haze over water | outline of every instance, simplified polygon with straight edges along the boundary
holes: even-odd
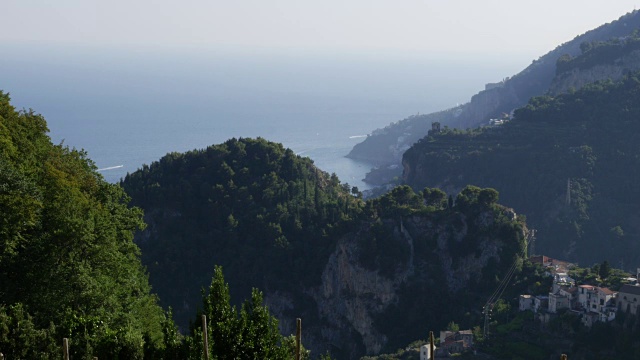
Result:
[[[323,170],[336,173],[342,181],[366,190],[369,186],[360,181],[371,166],[344,158],[354,145],[375,129],[417,113],[427,113],[445,109],[467,101],[488,82],[495,82],[512,75],[528,64],[512,59],[492,59],[408,57],[371,54],[323,56],[290,52],[270,53],[228,51],[156,50],[130,48],[90,49],[14,46],[0,61],[0,89],[11,93],[12,103],[19,108],[32,108],[46,118],[54,142],[86,150],[107,181],[116,182],[126,174],[154,161],[169,152],[181,152],[220,143],[232,137],[261,137],[281,143],[303,156],[308,156]]]

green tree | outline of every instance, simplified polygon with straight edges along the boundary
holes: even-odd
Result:
[[[291,335],[283,338],[283,346],[286,350],[286,353],[289,354],[291,359],[295,359],[296,345],[296,335]],[[309,360],[311,357],[311,351],[306,349],[301,343],[301,360]],[[320,359],[325,359],[321,354]],[[326,359],[330,360],[330,357]]]
[[[144,268],[140,264],[138,247],[133,243],[133,232],[144,228],[141,210],[128,205],[129,199],[121,187],[105,182],[85,152],[51,143],[45,119],[32,111],[17,111],[10,104],[8,95],[0,92],[0,284],[0,306],[4,309],[6,324],[14,320],[23,325],[6,333],[0,341],[28,347],[25,342],[32,336],[40,339],[34,349],[59,348],[61,337],[71,338],[71,354],[77,358],[96,356],[103,358],[142,358],[146,352],[162,351],[163,345],[162,323],[164,315],[150,289]],[[37,358],[50,357],[43,355],[15,355],[5,353],[9,358]]]
[[[453,321],[450,321],[447,326],[447,330],[449,331],[456,332],[460,330],[459,327],[459,325]]]
[[[443,191],[437,188],[426,188],[422,190],[422,195],[426,206],[432,206],[438,210],[443,208],[447,206],[447,194]]]
[[[60,347],[58,346],[57,331],[54,324],[50,324],[50,326],[45,328],[39,328],[34,322],[33,317],[28,314],[22,304],[16,304],[8,307],[0,306],[0,350],[4,355],[6,359],[34,359],[55,358],[60,356]]]
[[[602,280],[608,278],[611,273],[612,268],[607,260],[604,260],[599,269],[599,273],[598,273]]]
[[[482,189],[476,186],[472,185],[468,185],[463,188],[461,192],[456,196],[455,203],[456,207],[465,210],[478,203],[478,198],[482,190]]]
[[[240,318],[241,337],[242,341],[240,345],[241,353],[247,356],[242,358],[267,359],[287,359],[289,354],[287,352],[288,348],[283,345],[283,338],[279,332],[277,319],[270,314],[268,310],[263,304],[263,296],[261,292],[256,289],[253,289],[250,300],[245,301],[241,309]]]
[[[200,150],[169,154],[158,161],[127,176],[121,185],[133,199],[131,204],[145,209],[145,219],[152,231],[138,234],[143,260],[148,269],[153,287],[165,304],[173,306],[176,323],[186,328],[194,313],[189,311],[202,302],[201,287],[208,288],[213,276],[211,263],[224,266],[228,281],[236,285],[240,293],[249,294],[253,286],[265,284],[288,292],[298,285],[310,286],[314,284],[337,238],[336,234],[361,213],[364,202],[352,193],[353,188],[342,185],[338,178],[318,169],[310,159],[301,157],[280,145],[263,139],[230,139],[229,141]],[[294,281],[286,281],[289,272],[303,275]],[[258,272],[261,276],[260,284],[255,282]],[[243,256],[230,256],[233,252]]]
[[[223,276],[222,267],[216,265],[208,294],[204,295],[204,303],[203,314],[207,316],[208,340],[210,353],[217,359],[290,359],[289,349],[278,329],[278,320],[269,313],[268,308],[264,306],[262,293],[256,289],[252,290],[251,298],[244,302],[239,312],[232,306],[229,291],[229,287]],[[192,330],[192,338],[186,342],[190,345],[189,357],[198,358],[201,354],[202,341],[201,336],[201,322],[198,317]]]
[[[499,192],[492,188],[486,188],[481,190],[478,196],[478,202],[483,205],[486,206],[497,203],[499,199]]]
[[[207,318],[209,329],[209,344],[213,354],[216,354],[221,359],[236,359],[239,355],[240,338],[238,335],[240,328],[236,309],[231,304],[228,284],[225,282],[221,267],[216,265],[208,294],[204,297],[204,306],[203,311]],[[199,319],[196,319],[196,324],[199,324]]]

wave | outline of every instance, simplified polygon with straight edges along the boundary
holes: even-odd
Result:
[[[99,169],[96,171],[104,171],[116,169],[122,168],[125,165],[116,165],[118,166],[113,166]]]
[[[349,136],[350,139],[361,138],[367,137],[369,135],[356,135],[352,136]]]

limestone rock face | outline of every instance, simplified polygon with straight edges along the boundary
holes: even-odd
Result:
[[[569,71],[559,74],[554,80],[548,91],[552,94],[556,94],[565,93],[571,90],[577,90],[588,84],[604,80],[610,80],[615,81],[619,80],[627,73],[640,70],[640,50],[635,50],[617,59],[613,62],[608,64],[602,64],[591,67],[587,69],[583,69],[575,68]]]
[[[391,279],[382,276],[376,271],[367,270],[358,263],[358,249],[355,241],[341,240],[335,251],[331,256],[322,275],[322,285],[312,293],[318,305],[319,313],[332,325],[337,328],[351,327],[361,338],[367,354],[377,354],[385,344],[387,339],[385,335],[374,326],[373,315],[382,311],[389,305],[397,301],[397,287],[406,279],[407,271],[402,271],[395,277]]]
[[[304,289],[308,304],[295,304],[292,297],[280,293],[266,294],[267,303],[276,316],[288,325],[282,327],[284,333],[294,333],[295,319],[287,310],[312,304],[314,317],[303,329],[304,345],[317,354],[328,348],[336,349],[344,358],[355,359],[363,353],[370,355],[378,354],[387,344],[393,329],[375,321],[393,305],[397,305],[402,301],[400,288],[413,288],[416,278],[445,278],[446,288],[440,289],[442,296],[448,296],[473,287],[482,279],[484,270],[490,262],[499,263],[512,259],[502,251],[507,247],[503,239],[487,236],[475,236],[472,231],[489,228],[494,225],[497,215],[492,211],[483,211],[472,218],[456,213],[446,221],[436,220],[427,216],[412,216],[398,220],[385,220],[385,226],[390,229],[397,246],[404,246],[409,253],[398,266],[392,276],[384,275],[380,269],[372,269],[361,261],[363,239],[369,236],[369,230],[366,226],[358,232],[342,238],[337,243],[324,268],[319,286]],[[508,217],[514,210],[505,208],[499,211]],[[429,243],[426,252],[418,253],[416,247],[425,248],[425,241]],[[428,271],[422,270],[429,265],[436,265]],[[519,238],[525,238],[524,229]]]

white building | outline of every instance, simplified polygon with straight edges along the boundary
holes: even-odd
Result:
[[[420,360],[430,360],[431,358],[430,345],[428,344],[424,345],[423,344],[420,348]],[[434,345],[434,352],[436,348]]]
[[[549,293],[549,297],[548,310],[551,313],[556,313],[560,310],[565,309],[569,309],[571,304],[570,297],[563,294],[559,292],[555,293]]]
[[[548,308],[549,301],[549,297],[547,296],[535,296],[534,298],[532,310],[535,314],[536,313],[540,311],[545,310]]]
[[[617,297],[618,307],[621,311],[635,315],[639,314],[640,302],[640,286],[636,285],[630,285],[626,284],[621,287]]]
[[[553,288],[552,292],[556,293],[560,288],[569,288],[575,286],[575,280],[569,276],[568,275],[567,273],[559,272],[561,273],[557,273],[553,274],[554,279],[553,282]]]
[[[533,306],[533,297],[530,295],[525,295],[520,295],[519,300],[519,311],[521,311],[532,310]]]
[[[578,293],[578,303],[584,312],[583,322],[586,326],[590,326],[595,321],[605,322],[614,320],[616,311],[615,302],[617,294],[609,289],[588,285],[580,285]]]
[[[595,296],[595,287],[590,285],[580,285],[578,288],[578,303],[580,307],[586,311],[589,311],[592,300]]]

